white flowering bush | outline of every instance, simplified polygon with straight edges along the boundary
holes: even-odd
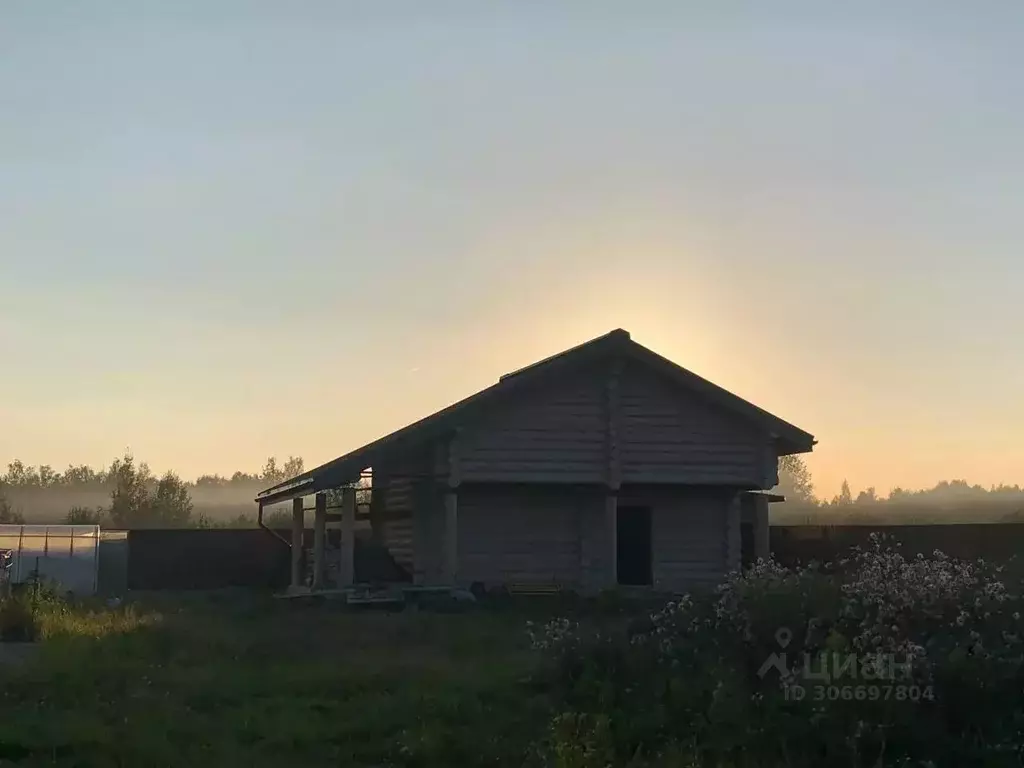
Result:
[[[538,627],[531,621],[527,622],[527,632],[531,641],[531,645],[534,650],[556,650],[564,653],[571,645],[580,641],[579,627],[578,623],[567,618],[556,618]]]
[[[869,547],[832,566],[786,567],[762,560],[745,572],[732,574],[714,593],[680,597],[633,624],[621,637],[597,637],[562,619],[535,630],[534,646],[554,662],[565,711],[606,716],[618,755],[633,759],[640,750],[654,764],[659,755],[685,747],[696,763],[741,762],[756,753],[768,765],[861,765],[1020,766],[1024,762],[1024,609],[1018,584],[1006,584],[1001,568],[983,561],[966,562],[936,552],[930,557],[904,557],[896,543],[876,534]]]

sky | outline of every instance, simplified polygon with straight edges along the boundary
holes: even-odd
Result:
[[[7,0],[0,7],[0,462],[104,465],[128,449],[155,469],[185,475],[258,469],[268,456],[302,455],[308,467],[326,461],[494,382],[498,375],[620,326],[641,343],[814,434],[819,443],[808,460],[819,494],[834,495],[845,477],[853,488],[925,487],[952,477],[983,484],[1024,482],[1024,78],[1024,6],[1015,2],[732,2],[351,1],[290,3],[249,1],[43,3]]]

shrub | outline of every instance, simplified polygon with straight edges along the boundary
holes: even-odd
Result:
[[[26,642],[35,640],[38,633],[36,618],[31,602],[22,594],[4,598],[0,603],[0,641]]]
[[[128,633],[157,622],[160,618],[157,614],[139,612],[132,604],[114,607],[95,600],[76,600],[63,596],[55,585],[40,580],[20,586],[11,596],[0,601],[0,641],[29,641],[44,640],[64,636],[100,638],[108,635]]]
[[[932,558],[905,559],[884,537],[875,536],[870,547],[833,568],[814,566],[792,570],[764,560],[745,573],[732,574],[714,595],[675,600],[618,635],[590,633],[565,620],[553,621],[534,634],[534,647],[547,653],[561,712],[577,713],[575,722],[608,724],[599,741],[610,744],[615,764],[682,764],[683,757],[694,765],[746,764],[812,766],[835,762],[850,765],[1017,765],[1024,754],[1024,641],[1024,602],[1001,581],[1000,569],[982,561],[964,562],[936,552]]]
[[[38,572],[34,572],[30,582],[14,586],[10,594],[0,601],[0,640],[13,641],[35,641],[46,634],[46,628],[69,612],[68,605],[55,584],[40,578]]]

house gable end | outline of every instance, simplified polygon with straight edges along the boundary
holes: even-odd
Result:
[[[620,448],[622,483],[672,483],[702,485],[726,485],[749,488],[771,487],[776,460],[772,436],[765,426],[673,381],[670,377],[639,361],[631,360],[624,365],[620,385]]]

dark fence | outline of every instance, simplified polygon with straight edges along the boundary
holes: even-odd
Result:
[[[101,538],[98,553],[99,558],[97,580],[98,594],[108,596],[123,594],[127,586],[127,555],[128,551],[127,532],[121,531],[101,531]]]
[[[127,588],[133,590],[174,590],[242,587],[282,589],[290,583],[290,546],[263,529],[138,529],[127,533]],[[357,583],[384,583],[409,580],[409,574],[397,565],[386,549],[357,534],[354,543],[354,570]],[[302,574],[306,573],[306,562],[313,540],[313,529],[304,529]],[[340,531],[328,529],[327,542],[334,547],[340,546]],[[275,531],[287,541],[291,541],[291,529]]]
[[[141,529],[127,532],[127,587],[133,590],[217,589],[226,587],[285,588],[290,580],[290,547],[263,529]],[[1002,561],[1024,552],[1024,524],[978,524],[871,526],[772,526],[770,531],[771,551],[776,560],[787,565],[837,559],[846,556],[853,546],[868,547],[871,533],[883,533],[901,542],[903,553],[910,558],[918,553],[930,556],[936,549],[958,558]],[[358,581],[389,581],[409,578],[383,549],[357,537],[355,544],[355,568]],[[305,529],[304,544],[307,549],[312,542],[312,529]],[[281,530],[276,532],[290,541],[290,530]],[[101,548],[101,573],[107,552]]]
[[[132,590],[193,589],[212,589],[232,587],[284,588],[290,583],[290,547],[264,529],[141,529],[128,531],[127,550],[127,587]],[[286,540],[290,540],[291,531],[278,531]],[[311,541],[312,531],[306,530],[306,539]]]
[[[786,565],[815,561],[826,562],[846,556],[853,546],[869,547],[871,533],[884,534],[900,542],[903,555],[912,557],[919,553],[929,557],[936,549],[950,556],[966,559],[984,558],[993,561],[1004,561],[1017,554],[1024,555],[1024,523],[994,523],[990,524],[906,525],[880,526],[772,526],[770,530],[771,551],[775,559]]]

